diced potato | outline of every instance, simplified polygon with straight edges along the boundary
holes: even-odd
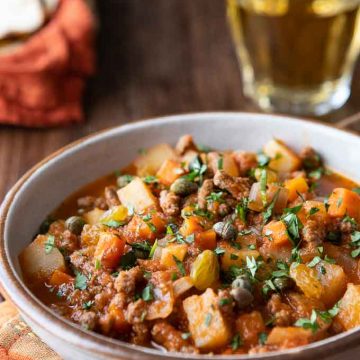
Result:
[[[273,345],[278,346],[282,348],[291,348],[300,346],[305,345],[309,343],[312,335],[310,330],[308,330],[298,327],[277,327],[279,326],[273,328],[268,337],[266,343],[268,345]]]
[[[166,144],[158,144],[146,150],[144,154],[138,157],[134,162],[134,164],[137,170],[137,175],[141,177],[149,175],[155,175],[160,168],[163,163],[167,160],[176,160],[177,158],[176,154],[174,150],[170,145]]]
[[[212,229],[210,229],[196,234],[195,237],[195,243],[200,249],[204,250],[209,249],[209,250],[213,250],[215,249],[217,244],[215,231]]]
[[[122,204],[128,208],[133,208],[136,212],[140,212],[150,207],[157,207],[157,200],[145,183],[139,178],[135,178],[126,186],[118,190],[118,196]]]
[[[185,173],[184,169],[182,168],[180,163],[176,161],[172,160],[166,160],[162,165],[156,175],[160,182],[165,185],[169,186],[177,179]]]
[[[348,284],[347,289],[344,296],[340,301],[339,309],[340,309],[336,319],[342,326],[346,330],[348,330],[358,326],[360,326],[360,285]]]
[[[83,216],[82,216],[87,224],[92,225],[98,224],[103,216],[105,212],[105,211],[98,208],[94,208],[94,209],[88,212],[83,214]]]
[[[265,145],[263,150],[266,155],[272,158],[269,164],[269,167],[274,170],[281,173],[286,173],[291,172],[296,170],[300,167],[301,161],[299,157],[285,144],[281,140],[273,139]]]
[[[247,248],[237,249],[228,244],[224,242],[220,242],[222,243],[218,246],[226,251],[221,257],[221,267],[224,271],[228,270],[230,266],[237,266],[242,267],[246,262],[246,257],[252,258],[253,256],[256,260],[260,255],[257,250],[252,250]]]
[[[318,277],[317,271],[313,268],[310,268],[304,264],[293,263],[290,268],[290,274],[291,278],[295,281],[297,286],[301,289],[306,296],[317,299],[321,299],[323,295],[324,290],[322,285]]]
[[[74,278],[68,274],[64,272],[59,270],[55,270],[51,276],[49,282],[50,285],[53,286],[59,286],[63,284],[68,284],[73,282],[74,280]]]
[[[305,179],[301,177],[298,177],[293,179],[287,180],[285,181],[284,186],[289,190],[288,197],[289,195],[288,201],[293,201],[298,198],[300,193],[301,194],[306,193],[309,189],[309,187]]]
[[[343,295],[345,293],[348,281],[348,279],[342,267],[336,264],[332,264],[324,261],[322,261],[315,267],[318,273],[318,277],[322,285],[323,289],[323,293],[320,299],[323,303],[329,307],[333,306]]]
[[[208,160],[210,168],[215,172],[218,170],[222,170],[229,175],[237,177],[239,176],[239,170],[237,165],[231,153],[224,153],[220,154],[216,152],[210,152],[208,155]]]
[[[195,295],[187,298],[183,301],[183,305],[189,324],[189,329],[195,344],[195,346],[205,351],[209,351],[216,350],[229,342],[231,337],[231,330],[229,325],[224,318],[219,308],[217,297],[213,290],[209,288],[201,296]]]
[[[174,258],[174,255],[178,260],[183,261],[187,253],[188,245],[184,244],[169,244],[169,245],[162,249],[160,263],[165,266],[169,268],[175,267],[176,265]]]
[[[45,247],[48,241],[48,236],[44,235],[38,235],[35,240],[22,251],[19,256],[19,260],[23,275],[29,283],[38,283],[48,281],[54,272],[56,270],[65,272],[66,267],[64,258],[61,252],[55,247],[50,246],[49,251],[46,252]]]
[[[109,210],[104,213],[100,219],[101,223],[107,223],[111,221],[121,222],[125,220],[127,218],[128,214],[128,210],[125,206],[121,205],[119,205],[113,207]]]
[[[347,215],[353,218],[360,223],[360,195],[350,190],[343,188],[337,188],[333,190],[333,191],[328,201],[329,207],[328,212],[331,217],[343,217]]]
[[[264,238],[264,245],[271,248],[277,248],[285,246],[286,247],[291,246],[291,244],[287,231],[285,224],[281,221],[271,221],[271,222],[264,226],[263,229],[262,234]]]
[[[112,233],[106,232],[102,232],[99,237],[99,241],[98,242],[95,250],[94,257],[95,261],[99,261],[102,267],[108,269],[112,269],[117,267],[119,263],[120,259],[124,252],[125,242],[124,240],[120,238],[116,235]]]
[[[259,340],[258,338],[259,334],[265,331],[265,325],[261,313],[257,311],[253,311],[253,312],[240,315],[236,321],[236,328],[239,334],[241,339],[247,347],[254,346],[258,344]]]

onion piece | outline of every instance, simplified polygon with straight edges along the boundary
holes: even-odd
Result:
[[[193,282],[192,280],[188,275],[177,280],[173,283],[174,295],[176,299],[178,297],[193,287]]]
[[[266,194],[267,202],[269,206],[277,193],[278,193],[276,202],[274,206],[274,213],[281,214],[283,210],[286,206],[288,201],[288,191],[286,188],[273,184],[269,184]],[[259,182],[252,184],[249,196],[249,203],[248,208],[254,211],[260,212],[264,210],[264,207],[261,196],[261,187]]]

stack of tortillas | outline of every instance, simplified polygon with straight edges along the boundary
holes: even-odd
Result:
[[[78,121],[83,120],[83,112],[81,106],[81,102],[86,78],[94,72],[94,54],[93,50],[94,28],[93,14],[84,0],[0,0],[0,123],[40,127]]]

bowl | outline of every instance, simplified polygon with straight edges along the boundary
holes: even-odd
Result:
[[[360,349],[360,329],[355,329],[309,345],[285,351],[254,355],[219,356],[166,353],[156,349],[140,347],[112,339],[86,330],[62,318],[43,305],[29,290],[23,282],[17,258],[21,250],[30,242],[44,218],[65,198],[80,187],[127,164],[136,157],[138,150],[162,142],[174,144],[179,136],[186,133],[192,134],[198,143],[221,149],[237,148],[256,151],[266,142],[273,137],[283,139],[297,150],[307,145],[312,146],[321,153],[329,167],[356,181],[360,181],[359,151],[360,147],[360,137],[328,126],[282,116],[244,113],[202,113],[166,117],[143,121],[107,130],[80,140],[63,148],[36,165],[22,177],[7,195],[1,207],[0,216],[0,284],[6,297],[16,305],[24,319],[39,337],[65,359],[139,359],[143,360],[166,359],[310,359],[324,358],[333,359],[351,359]]]

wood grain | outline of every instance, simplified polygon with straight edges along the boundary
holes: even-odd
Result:
[[[220,110],[258,110],[242,96],[240,74],[225,19],[225,1],[218,0],[97,0],[100,24],[98,40],[98,75],[90,81],[85,101],[87,119],[86,124],[45,130],[33,130],[0,126],[0,201],[8,190],[23,173],[42,158],[62,146],[82,136],[104,128],[147,117],[188,112]],[[330,122],[360,111],[360,70],[358,66],[355,76],[352,98],[342,110],[326,118]]]

